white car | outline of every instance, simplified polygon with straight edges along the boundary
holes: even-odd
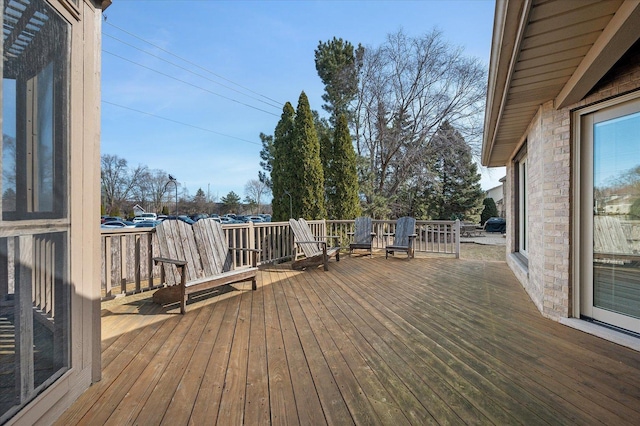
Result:
[[[141,213],[141,214],[133,218],[133,222],[136,223],[146,221],[154,221],[158,220],[156,213]]]

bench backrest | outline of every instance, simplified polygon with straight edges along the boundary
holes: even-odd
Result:
[[[214,276],[231,270],[233,263],[226,235],[223,230],[221,224],[213,219],[208,218],[199,220],[192,226],[198,250],[200,254],[205,276]]]
[[[594,217],[594,226],[593,237],[594,241],[593,248],[594,253],[621,254],[631,254],[632,252],[628,243],[627,236],[623,230],[620,220],[616,217],[596,215]]]
[[[178,260],[183,260],[187,261],[186,270],[186,278],[187,282],[197,279],[203,276],[203,272],[202,265],[195,238],[191,225],[179,220],[165,220],[155,228],[160,255],[161,257]],[[166,267],[165,271],[167,283],[171,285],[180,283],[180,277],[176,267]]]

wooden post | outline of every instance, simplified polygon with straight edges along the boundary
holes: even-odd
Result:
[[[455,225],[455,252],[456,258],[460,258],[460,221],[461,220],[457,219]]]
[[[16,359],[20,361],[16,369],[16,386],[19,391],[21,403],[29,399],[34,389],[34,371],[33,332],[32,283],[33,259],[33,235],[18,236],[17,258],[16,273],[15,303],[14,307],[16,338]]]

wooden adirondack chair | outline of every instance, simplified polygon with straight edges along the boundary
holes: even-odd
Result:
[[[294,235],[294,260],[292,264],[292,269],[303,269],[310,266],[316,266],[320,264],[324,264],[324,270],[327,271],[329,258],[335,255],[337,261],[339,261],[339,255],[340,247],[335,247],[327,248],[326,238],[337,238],[337,236],[326,236],[314,237],[308,224],[303,218],[298,220],[292,219],[288,220]],[[298,260],[298,257],[304,255],[303,259]]]
[[[408,260],[414,256],[413,240],[416,238],[415,230],[416,222],[415,218],[409,217],[403,217],[398,219],[396,226],[395,233],[385,234],[386,235],[391,235],[394,237],[393,244],[385,246],[386,253],[384,257],[388,258],[389,253],[394,254],[398,251],[407,252]]]
[[[372,219],[369,217],[357,217],[355,221],[354,241],[349,246],[350,252],[350,256],[353,252],[353,250],[359,249],[368,250],[371,257],[372,255],[372,242],[373,238],[376,234],[372,230]]]
[[[155,228],[161,257],[154,257],[155,264],[162,264],[164,269],[165,283],[169,286],[160,289],[154,293],[153,300],[158,303],[165,303],[180,301],[181,306],[180,310],[183,315],[186,311],[186,303],[189,294],[219,286],[252,280],[252,290],[257,288],[256,276],[257,272],[257,249],[241,249],[229,248],[225,235],[220,223],[210,219],[201,219],[192,226],[178,220],[166,220]],[[252,267],[233,269],[232,250],[244,250],[252,252]]]

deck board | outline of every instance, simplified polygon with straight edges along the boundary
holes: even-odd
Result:
[[[354,257],[331,263],[330,270],[293,271],[286,265],[261,267],[258,278],[259,290],[250,291],[250,286],[239,285],[213,297],[198,299],[183,316],[176,306],[158,307],[145,298],[103,309],[103,379],[84,393],[56,424],[68,426],[74,424],[394,424],[492,423],[497,424],[634,424],[640,416],[640,353],[542,318],[505,263],[439,257],[389,258],[377,254],[372,257]]]

